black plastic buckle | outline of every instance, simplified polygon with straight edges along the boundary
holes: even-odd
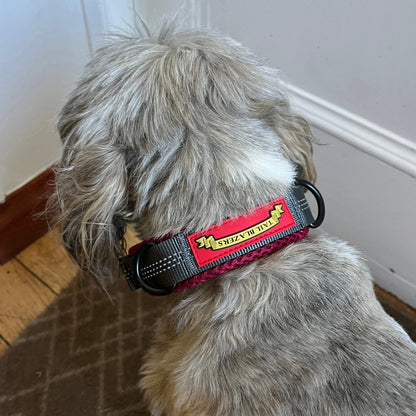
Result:
[[[325,205],[324,200],[321,194],[317,188],[311,183],[303,179],[296,179],[296,185],[302,186],[311,192],[317,202],[318,212],[317,218],[310,224],[308,226],[311,228],[315,228],[319,227],[322,223],[324,219],[325,215]]]
[[[172,286],[165,288],[161,288],[152,286],[146,283],[140,274],[140,268],[141,258],[149,248],[156,245],[156,243],[150,242],[144,242],[134,254],[120,259],[120,264],[128,284],[131,290],[136,290],[142,288],[146,292],[153,295],[158,296],[163,296],[171,294],[176,288],[176,283]]]

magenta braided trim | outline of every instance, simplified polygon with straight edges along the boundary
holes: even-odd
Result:
[[[241,266],[269,255],[285,247],[306,237],[309,231],[309,227],[306,227],[294,233],[266,245],[255,250],[242,255],[232,260],[230,260],[198,274],[178,284],[174,292],[178,292],[197,285],[229,271],[233,270]]]

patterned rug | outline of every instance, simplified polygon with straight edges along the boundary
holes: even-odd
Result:
[[[69,287],[62,292],[51,306],[26,329],[0,360],[0,416],[65,416],[98,415],[117,416],[148,415],[142,403],[141,394],[137,386],[139,369],[142,363],[142,357],[151,340],[152,326],[164,300],[129,290],[124,281],[110,291],[113,297],[113,302],[92,284],[78,276]]]

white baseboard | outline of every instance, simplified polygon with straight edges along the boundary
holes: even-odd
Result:
[[[374,157],[413,177],[416,177],[416,143],[411,141],[381,127],[367,120],[292,85],[288,83],[287,87],[294,109],[314,126]]]
[[[367,261],[373,276],[376,284],[394,295],[412,307],[416,308],[416,286],[407,280],[381,265],[371,258],[367,258]]]

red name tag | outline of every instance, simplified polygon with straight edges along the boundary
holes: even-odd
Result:
[[[238,251],[259,241],[279,233],[296,225],[296,223],[283,197],[282,197],[257,208],[249,215],[226,220],[222,223],[211,227],[204,231],[195,233],[187,237],[187,238],[199,268],[221,258]]]

